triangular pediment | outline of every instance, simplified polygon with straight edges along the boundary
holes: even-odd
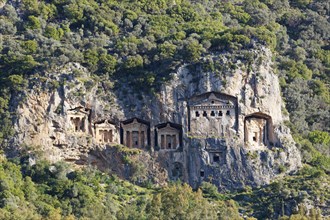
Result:
[[[210,93],[209,98],[207,99],[212,100],[220,100],[220,99],[216,97],[214,93]]]
[[[179,130],[179,132],[182,128],[183,127],[179,124],[177,124],[170,122],[164,122],[166,123],[162,123],[154,126],[156,127],[156,128],[160,130],[161,129],[163,129],[167,127],[170,128],[177,130]]]
[[[134,117],[134,118],[129,119],[121,122],[121,125],[124,126],[131,125],[129,126],[138,125],[143,125],[149,127],[150,125],[150,123],[144,120]]]
[[[108,120],[104,120],[103,122],[99,122],[95,123],[95,127],[100,128],[114,128],[116,127],[114,123],[109,122]]]
[[[179,132],[179,129],[177,128],[172,127],[168,122],[167,126],[160,128],[158,129],[161,131],[168,131]]]
[[[218,98],[214,93],[209,93],[211,94],[207,97],[209,98],[205,98],[201,100],[197,101],[191,104],[195,106],[198,105],[202,105],[200,106],[207,105],[232,105],[233,103],[232,101]]]

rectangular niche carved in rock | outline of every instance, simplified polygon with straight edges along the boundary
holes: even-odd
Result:
[[[210,161],[212,165],[216,165],[217,164],[221,165],[226,163],[225,153],[223,152],[211,152],[209,153],[210,159]]]
[[[220,160],[220,156],[216,154],[214,155],[213,156],[213,162],[219,162]]]
[[[128,120],[124,121],[121,122],[121,144],[131,148],[144,148],[150,145],[150,126],[149,122],[146,121],[138,118],[133,118]]]
[[[95,139],[100,143],[119,143],[119,134],[118,129],[114,123],[108,120],[102,120],[94,123]]]
[[[244,137],[245,143],[256,148],[263,146],[267,146],[271,143],[275,143],[275,140],[271,116],[268,115],[261,112],[256,112],[245,117],[244,122]]]
[[[209,92],[199,95],[195,96],[190,99],[188,103],[189,117],[189,135],[193,137],[204,138],[222,138],[231,137],[232,135],[236,135],[238,128],[238,110],[237,98],[223,93],[215,92]]]
[[[156,147],[157,145],[160,150],[174,150],[179,148],[182,144],[182,126],[178,124],[177,124],[169,122],[165,123],[159,124],[155,126],[155,141]]]
[[[88,132],[89,120],[90,109],[80,106],[69,110],[68,110],[67,114],[70,122],[71,129],[75,132]]]

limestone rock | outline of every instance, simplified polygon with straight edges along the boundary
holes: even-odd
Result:
[[[242,188],[247,185],[257,186],[269,182],[284,170],[279,167],[286,167],[285,172],[293,172],[301,165],[300,154],[296,147],[289,130],[283,123],[289,118],[282,113],[283,103],[281,99],[278,77],[273,73],[270,50],[263,48],[246,51],[254,58],[254,62],[247,62],[242,54],[217,54],[204,58],[201,62],[217,63],[219,69],[208,71],[198,67],[193,71],[186,65],[181,66],[172,76],[172,80],[162,86],[161,90],[157,95],[145,94],[142,98],[126,85],[122,85],[122,89],[114,90],[103,82],[93,80],[86,69],[77,64],[72,63],[46,74],[47,82],[42,84],[37,77],[26,95],[26,99],[17,109],[17,118],[14,124],[16,133],[13,142],[17,147],[23,144],[38,146],[46,153],[50,161],[65,160],[81,164],[95,164],[105,170],[109,169],[126,179],[130,170],[109,154],[107,146],[113,146],[124,143],[132,147],[142,147],[144,152],[138,159],[149,161],[144,165],[149,169],[159,169],[158,175],[149,171],[150,176],[154,175],[160,185],[166,179],[181,179],[196,187],[203,181],[211,181],[223,190]],[[139,118],[143,130],[127,132],[135,118]],[[60,83],[57,89],[49,91],[46,87],[55,81]],[[110,122],[107,129],[96,124],[106,120]],[[161,131],[162,124],[172,122],[166,131]],[[116,138],[112,134],[112,129],[117,129]]]

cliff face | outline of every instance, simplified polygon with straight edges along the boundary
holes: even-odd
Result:
[[[246,185],[258,185],[267,183],[281,173],[295,170],[301,165],[299,152],[296,148],[289,131],[282,123],[289,118],[282,114],[283,103],[281,99],[278,78],[273,72],[270,51],[263,49],[249,51],[245,54],[253,59],[247,59],[237,54],[222,54],[205,57],[199,66],[182,66],[173,76],[171,81],[162,86],[160,93],[153,95],[140,94],[123,84],[121,88],[115,90],[112,82],[101,82],[90,77],[85,69],[76,64],[70,64],[51,73],[47,73],[45,82],[41,82],[40,77],[31,81],[31,90],[26,93],[26,100],[18,107],[15,125],[16,135],[13,142],[17,147],[24,144],[40,147],[52,161],[63,160],[72,161],[78,164],[93,164],[105,170],[109,169],[127,179],[129,170],[124,168],[127,161],[115,160],[112,156],[112,146],[121,144],[142,149],[144,155],[139,158],[145,162],[146,173],[159,183],[164,182],[164,179],[181,179],[196,187],[203,181],[212,181],[222,190],[240,188]],[[57,81],[55,90],[46,90]],[[212,68],[205,68],[206,62]],[[165,173],[156,171],[164,169]]]

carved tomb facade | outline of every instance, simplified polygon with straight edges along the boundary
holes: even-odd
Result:
[[[132,148],[132,147],[139,148],[144,148],[149,145],[150,145],[150,127],[149,122],[143,120],[138,118],[134,118],[121,122],[121,143],[126,146]]]
[[[90,113],[90,109],[80,106],[69,110],[67,114],[71,125],[72,130],[75,132],[88,132],[89,120],[88,118]]]
[[[96,140],[100,143],[119,143],[119,133],[117,128],[114,123],[113,123],[108,120],[105,120],[101,121],[94,123],[95,137]]]
[[[158,146],[160,150],[173,150],[179,148],[180,145],[181,147],[182,137],[182,126],[178,124],[167,122],[168,123],[163,123],[155,126],[156,142],[156,146]]]
[[[258,146],[267,146],[274,143],[274,133],[272,124],[272,120],[270,116],[266,114],[259,112],[251,114],[245,117],[244,124],[244,139],[246,144],[257,147]]]
[[[236,97],[216,92],[209,92],[191,98],[189,101],[189,127],[190,135],[194,136],[198,138],[207,138],[211,137],[216,138],[224,138],[229,137],[237,132],[238,117],[237,108],[237,101]]]

